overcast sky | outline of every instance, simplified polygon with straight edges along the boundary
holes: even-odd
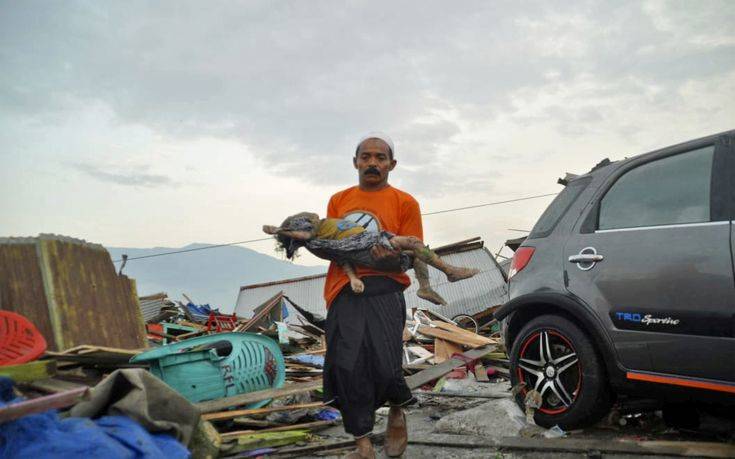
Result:
[[[383,130],[394,138],[399,165],[391,176],[392,184],[415,195],[425,212],[560,191],[556,177],[587,171],[604,157],[618,159],[735,127],[735,1],[555,2],[338,1],[154,2],[4,1],[0,15],[0,236],[31,236],[50,231],[112,246],[145,247],[228,242],[262,237],[261,224],[280,222],[284,216],[306,210],[324,213],[329,195],[357,182],[351,162],[356,140],[370,130]],[[480,234],[494,251],[506,240],[522,234],[507,229],[530,229],[551,198],[425,217],[425,240],[435,246]],[[252,248],[273,255],[272,241],[250,244]]]

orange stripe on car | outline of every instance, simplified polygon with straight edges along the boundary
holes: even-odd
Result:
[[[628,371],[627,374],[627,379],[634,380],[657,383],[704,389],[731,393],[735,393],[735,385],[734,385],[682,378],[633,372]]]

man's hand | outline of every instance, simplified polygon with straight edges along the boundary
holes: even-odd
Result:
[[[400,251],[390,249],[380,244],[377,244],[371,248],[371,257],[375,260],[376,268],[381,271],[396,272],[401,272],[400,261]]]

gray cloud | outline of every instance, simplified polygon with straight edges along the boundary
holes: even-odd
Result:
[[[358,0],[346,8],[338,2],[214,2],[203,8],[202,2],[79,2],[51,3],[38,1],[7,4],[0,20],[0,39],[5,44],[0,56],[0,110],[29,117],[95,101],[108,105],[121,123],[139,124],[180,139],[208,136],[229,137],[247,145],[279,174],[299,176],[316,183],[341,184],[355,182],[348,163],[356,138],[367,130],[381,129],[394,135],[401,164],[411,170],[410,185],[417,193],[442,194],[466,183],[491,188],[493,179],[484,169],[475,178],[446,166],[452,151],[457,156],[468,144],[460,142],[463,126],[484,123],[518,111],[511,96],[519,91],[550,86],[549,73],[555,74],[561,89],[585,74],[595,82],[587,94],[570,94],[568,104],[552,106],[535,117],[555,120],[561,133],[571,136],[602,129],[608,105],[622,95],[636,98],[647,84],[659,86],[661,96],[650,100],[651,108],[671,105],[678,89],[690,81],[735,70],[734,7],[732,3],[668,2],[534,2],[519,4],[512,2],[399,2],[386,9]],[[154,175],[127,176],[95,169],[81,170],[102,180],[151,186],[162,178]]]
[[[168,186],[175,186],[176,184],[171,178],[164,175],[145,173],[146,168],[144,167],[134,171],[123,172],[115,170],[111,172],[108,167],[104,167],[88,164],[75,163],[68,165],[74,169],[98,180],[119,185],[137,187],[146,187],[150,188]]]

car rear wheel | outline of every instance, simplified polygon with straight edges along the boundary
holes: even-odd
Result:
[[[521,383],[526,385],[517,393],[516,400],[523,409],[526,395],[530,390],[536,390],[541,394],[542,404],[536,411],[534,419],[538,425],[545,427],[559,426],[568,430],[590,425],[598,420],[608,412],[611,404],[611,395],[606,379],[604,367],[589,338],[578,326],[566,318],[555,315],[543,315],[532,320],[524,326],[514,341],[510,354],[511,374],[511,381],[514,387]]]

